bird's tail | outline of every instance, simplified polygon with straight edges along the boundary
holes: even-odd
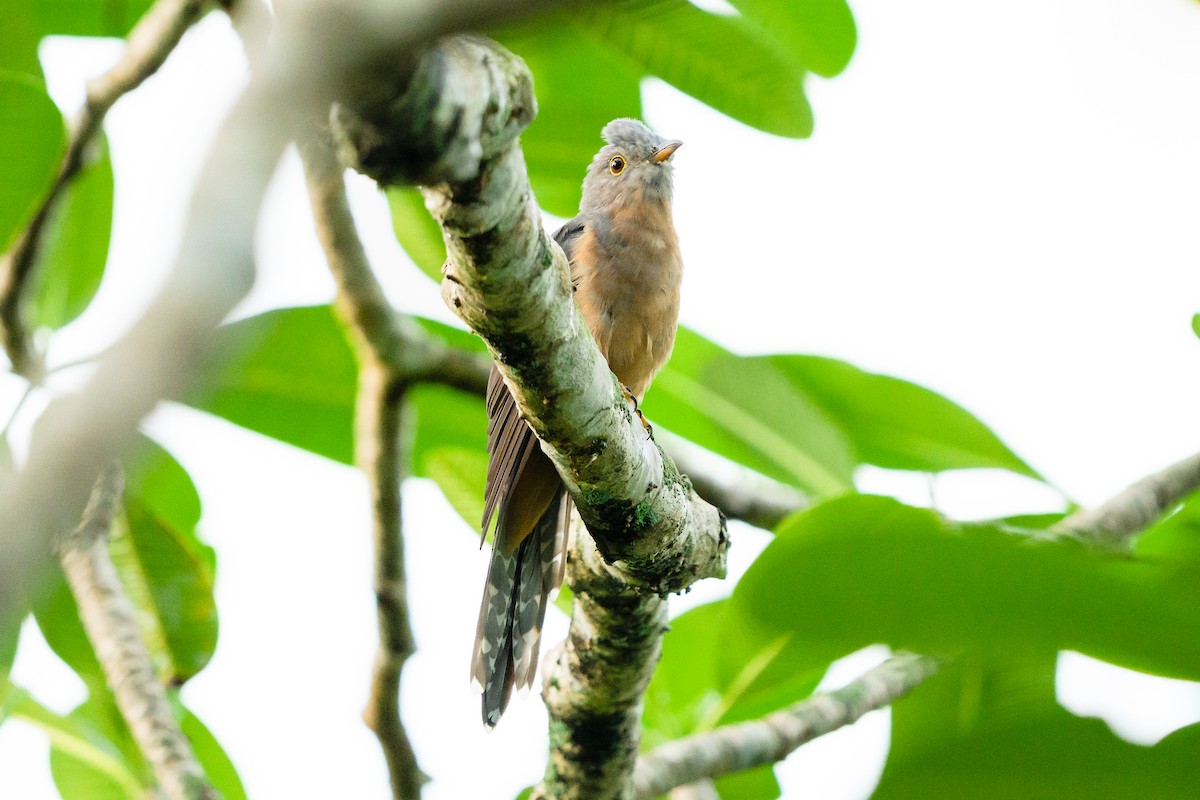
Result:
[[[483,722],[489,727],[494,727],[508,702],[514,687],[520,688],[532,685],[537,666],[541,631],[551,592],[561,584],[565,572],[567,525],[564,521],[570,515],[570,497],[560,490],[530,533],[513,552],[506,552],[502,546],[494,546],[479,617],[471,676],[481,684]]]

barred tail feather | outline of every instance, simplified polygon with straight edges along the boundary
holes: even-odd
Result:
[[[484,725],[494,727],[508,703],[513,687],[522,688],[532,685],[536,671],[542,628],[550,594],[561,582],[566,555],[561,510],[566,493],[560,491],[530,533],[513,553],[505,553],[503,547],[494,547],[480,613],[472,675],[483,686],[482,707]]]

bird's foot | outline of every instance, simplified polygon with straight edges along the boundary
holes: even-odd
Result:
[[[653,427],[646,419],[640,408],[636,398],[628,387],[623,385],[622,387],[625,397],[633,406],[634,411],[637,415],[643,427],[647,433],[647,439],[653,439]]]

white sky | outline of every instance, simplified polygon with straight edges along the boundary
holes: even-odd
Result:
[[[736,350],[822,353],[922,383],[964,404],[1071,498],[1090,505],[1200,446],[1200,346],[1189,325],[1200,304],[1200,103],[1200,6],[1188,0],[1020,0],[999,5],[931,0],[854,2],[860,34],[856,56],[842,77],[809,82],[817,133],[803,143],[759,135],[655,81],[645,85],[646,117],[659,131],[687,142],[677,158],[676,216],[687,266],[682,322]],[[253,797],[385,797],[386,779],[374,740],[358,720],[375,643],[366,488],[357,472],[186,410],[166,408],[147,425],[189,468],[204,498],[203,536],[219,551],[220,644],[212,665],[185,689],[185,698],[226,746]],[[405,491],[411,598],[419,652],[405,672],[404,711],[423,768],[433,776],[426,798],[509,797],[539,776],[544,758],[544,713],[536,694],[518,698],[495,733],[484,735],[466,673],[485,556],[431,484],[412,482]],[[94,308],[56,339],[51,359],[61,363],[94,352],[150,300],[170,261],[201,156],[246,76],[238,44],[220,15],[211,15],[187,39],[159,76],[117,106],[108,119],[119,192],[109,270]],[[1200,716],[1196,685],[1149,678],[1068,654],[1060,662],[1060,700],[1079,713],[1104,714],[1129,738],[1147,743]],[[328,301],[333,291],[311,228],[296,159],[290,156],[272,191],[260,238],[261,282],[239,312]],[[888,714],[882,712],[804,749],[778,770],[787,797],[860,798],[869,793],[883,760]],[[385,205],[367,181],[353,183],[353,201],[374,261],[398,307],[448,320],[434,285],[407,266],[391,235]],[[1059,496],[1018,477],[969,471],[936,479],[932,491],[940,510],[965,517],[1057,508]],[[113,43],[57,40],[42,48],[53,95],[69,110],[78,105],[83,79],[103,70],[119,52]],[[0,728],[0,774],[23,798],[53,797],[42,735],[11,722]],[[83,698],[83,688],[30,628],[26,629],[13,679],[64,713]],[[859,485],[925,504],[931,491],[924,478],[864,470]],[[766,537],[740,528],[735,539],[734,566],[744,568]],[[875,651],[844,665],[829,681],[848,681],[881,656]],[[728,590],[715,582],[689,595],[688,604]],[[0,404],[11,405],[19,386],[0,379]],[[548,623],[550,641],[560,638],[566,622],[558,616]],[[22,417],[27,423],[46,400],[41,396]]]

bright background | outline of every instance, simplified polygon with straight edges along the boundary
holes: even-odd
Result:
[[[687,267],[681,322],[737,351],[827,354],[926,385],[972,410],[1070,499],[1095,505],[1139,477],[1200,449],[1200,345],[1189,324],[1200,303],[1200,4],[1186,0],[1026,0],[987,4],[937,0],[859,0],[853,6],[860,33],[856,54],[843,76],[808,83],[818,123],[810,141],[786,141],[752,131],[655,81],[644,84],[646,118],[663,133],[687,141],[676,159],[676,217]],[[205,504],[200,533],[217,549],[221,639],[213,661],[185,690],[186,700],[228,749],[252,797],[385,797],[387,783],[376,743],[359,719],[375,644],[367,491],[358,472],[192,411],[166,406],[146,423],[193,475]],[[192,31],[158,76],[116,106],[107,120],[118,191],[109,267],[93,307],[54,340],[51,365],[95,353],[150,302],[172,258],[202,156],[247,75],[240,47],[225,18],[213,13]],[[485,561],[473,534],[428,482],[410,481],[404,492],[412,612],[419,651],[405,671],[403,710],[434,799],[510,796],[539,777],[545,754],[545,715],[537,695],[518,697],[495,733],[485,735],[466,673]],[[1125,737],[1147,744],[1200,717],[1200,686],[1143,676],[1067,653],[1060,660],[1060,701],[1076,713],[1103,715]],[[313,231],[295,154],[277,176],[261,221],[259,284],[236,314],[329,301],[334,291]],[[970,471],[935,478],[863,469],[858,485],[965,518],[1062,508],[1061,496],[1009,473]],[[883,765],[889,716],[883,711],[805,748],[777,769],[787,797],[866,797]],[[373,261],[397,307],[450,321],[433,284],[410,267],[391,235],[386,203],[367,180],[355,179],[351,196]],[[81,102],[83,81],[114,62],[120,43],[56,38],[41,49],[51,92],[69,114]],[[28,625],[13,679],[63,713],[84,699],[83,686]],[[55,797],[42,734],[12,722],[0,729],[0,773],[27,798]],[[764,547],[766,535],[735,528],[735,575]],[[827,686],[849,680],[883,656],[868,650],[831,671]],[[714,581],[673,604],[675,611],[729,591]],[[0,379],[0,416],[14,404],[22,386]],[[20,413],[26,428],[51,395],[43,392]],[[82,369],[61,373],[58,389],[77,385]],[[547,623],[551,642],[566,630],[560,614]]]

